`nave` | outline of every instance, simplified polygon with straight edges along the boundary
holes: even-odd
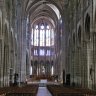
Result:
[[[51,94],[46,87],[40,87],[39,86],[38,91],[36,96],[53,96]]]
[[[42,86],[42,87],[37,84],[31,84],[29,85],[28,83],[27,85],[23,85],[18,87],[18,86],[5,87],[1,88],[0,89],[0,96],[96,96],[96,91],[85,88],[76,87],[64,85],[60,85],[54,84],[49,85],[49,84],[45,86]]]
[[[51,95],[56,96],[95,96],[96,86],[96,0],[0,0],[0,94],[6,96],[28,96],[32,95],[34,96],[42,94],[46,96],[51,93]]]

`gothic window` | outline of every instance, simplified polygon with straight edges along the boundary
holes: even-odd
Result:
[[[75,32],[73,35],[73,44],[75,44]]]
[[[79,26],[78,31],[78,40],[80,44],[81,42],[81,26]]]
[[[0,37],[2,33],[1,28],[1,19],[0,22]]]
[[[33,67],[31,65],[30,70],[30,75],[32,75]]]
[[[31,39],[31,45],[34,45],[34,39],[33,36],[34,38],[33,30],[32,28]]]
[[[55,74],[54,73],[54,67],[52,65],[51,70],[51,75]]]
[[[52,28],[51,33],[51,45],[54,45],[54,30]]]
[[[42,23],[43,24],[39,23],[41,24],[35,25],[34,29],[32,29],[31,40],[31,45],[36,46],[53,46],[54,44],[54,30],[49,26],[51,25],[46,24],[46,25]],[[38,25],[39,25],[39,26],[38,27]]]
[[[34,56],[36,54],[36,50],[34,50]]]
[[[44,49],[40,49],[39,54],[41,55],[39,56],[44,56],[45,54],[45,50]]]
[[[44,26],[41,26],[42,31],[41,29],[40,32],[40,46],[44,46],[45,42],[44,41],[45,35],[44,28],[43,30]]]
[[[90,17],[88,13],[86,16],[85,22],[85,26],[86,38],[88,41],[90,38]]]
[[[96,23],[96,8],[95,10],[95,25]]]
[[[36,49],[34,51],[34,55],[38,55],[38,53]]]
[[[50,37],[51,33],[50,35],[50,30],[46,30],[46,46],[50,46]]]
[[[39,43],[38,38],[39,33],[38,29],[33,30],[35,31],[34,34],[34,45],[37,46],[38,46],[38,41]]]
[[[50,50],[47,50],[46,56],[50,56],[51,54]]]

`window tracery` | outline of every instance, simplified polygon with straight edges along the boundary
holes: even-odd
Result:
[[[34,46],[53,46],[54,44],[54,30],[49,27],[51,26],[47,25],[47,26],[43,24],[39,26],[37,24],[33,30],[32,28],[31,41],[32,39],[31,44]]]

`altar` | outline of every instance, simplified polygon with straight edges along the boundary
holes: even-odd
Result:
[[[39,87],[45,87],[47,83],[47,79],[41,79],[39,85]]]

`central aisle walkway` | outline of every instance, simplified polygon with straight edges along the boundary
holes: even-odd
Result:
[[[39,87],[38,89],[37,96],[53,96],[51,94],[46,87]]]

